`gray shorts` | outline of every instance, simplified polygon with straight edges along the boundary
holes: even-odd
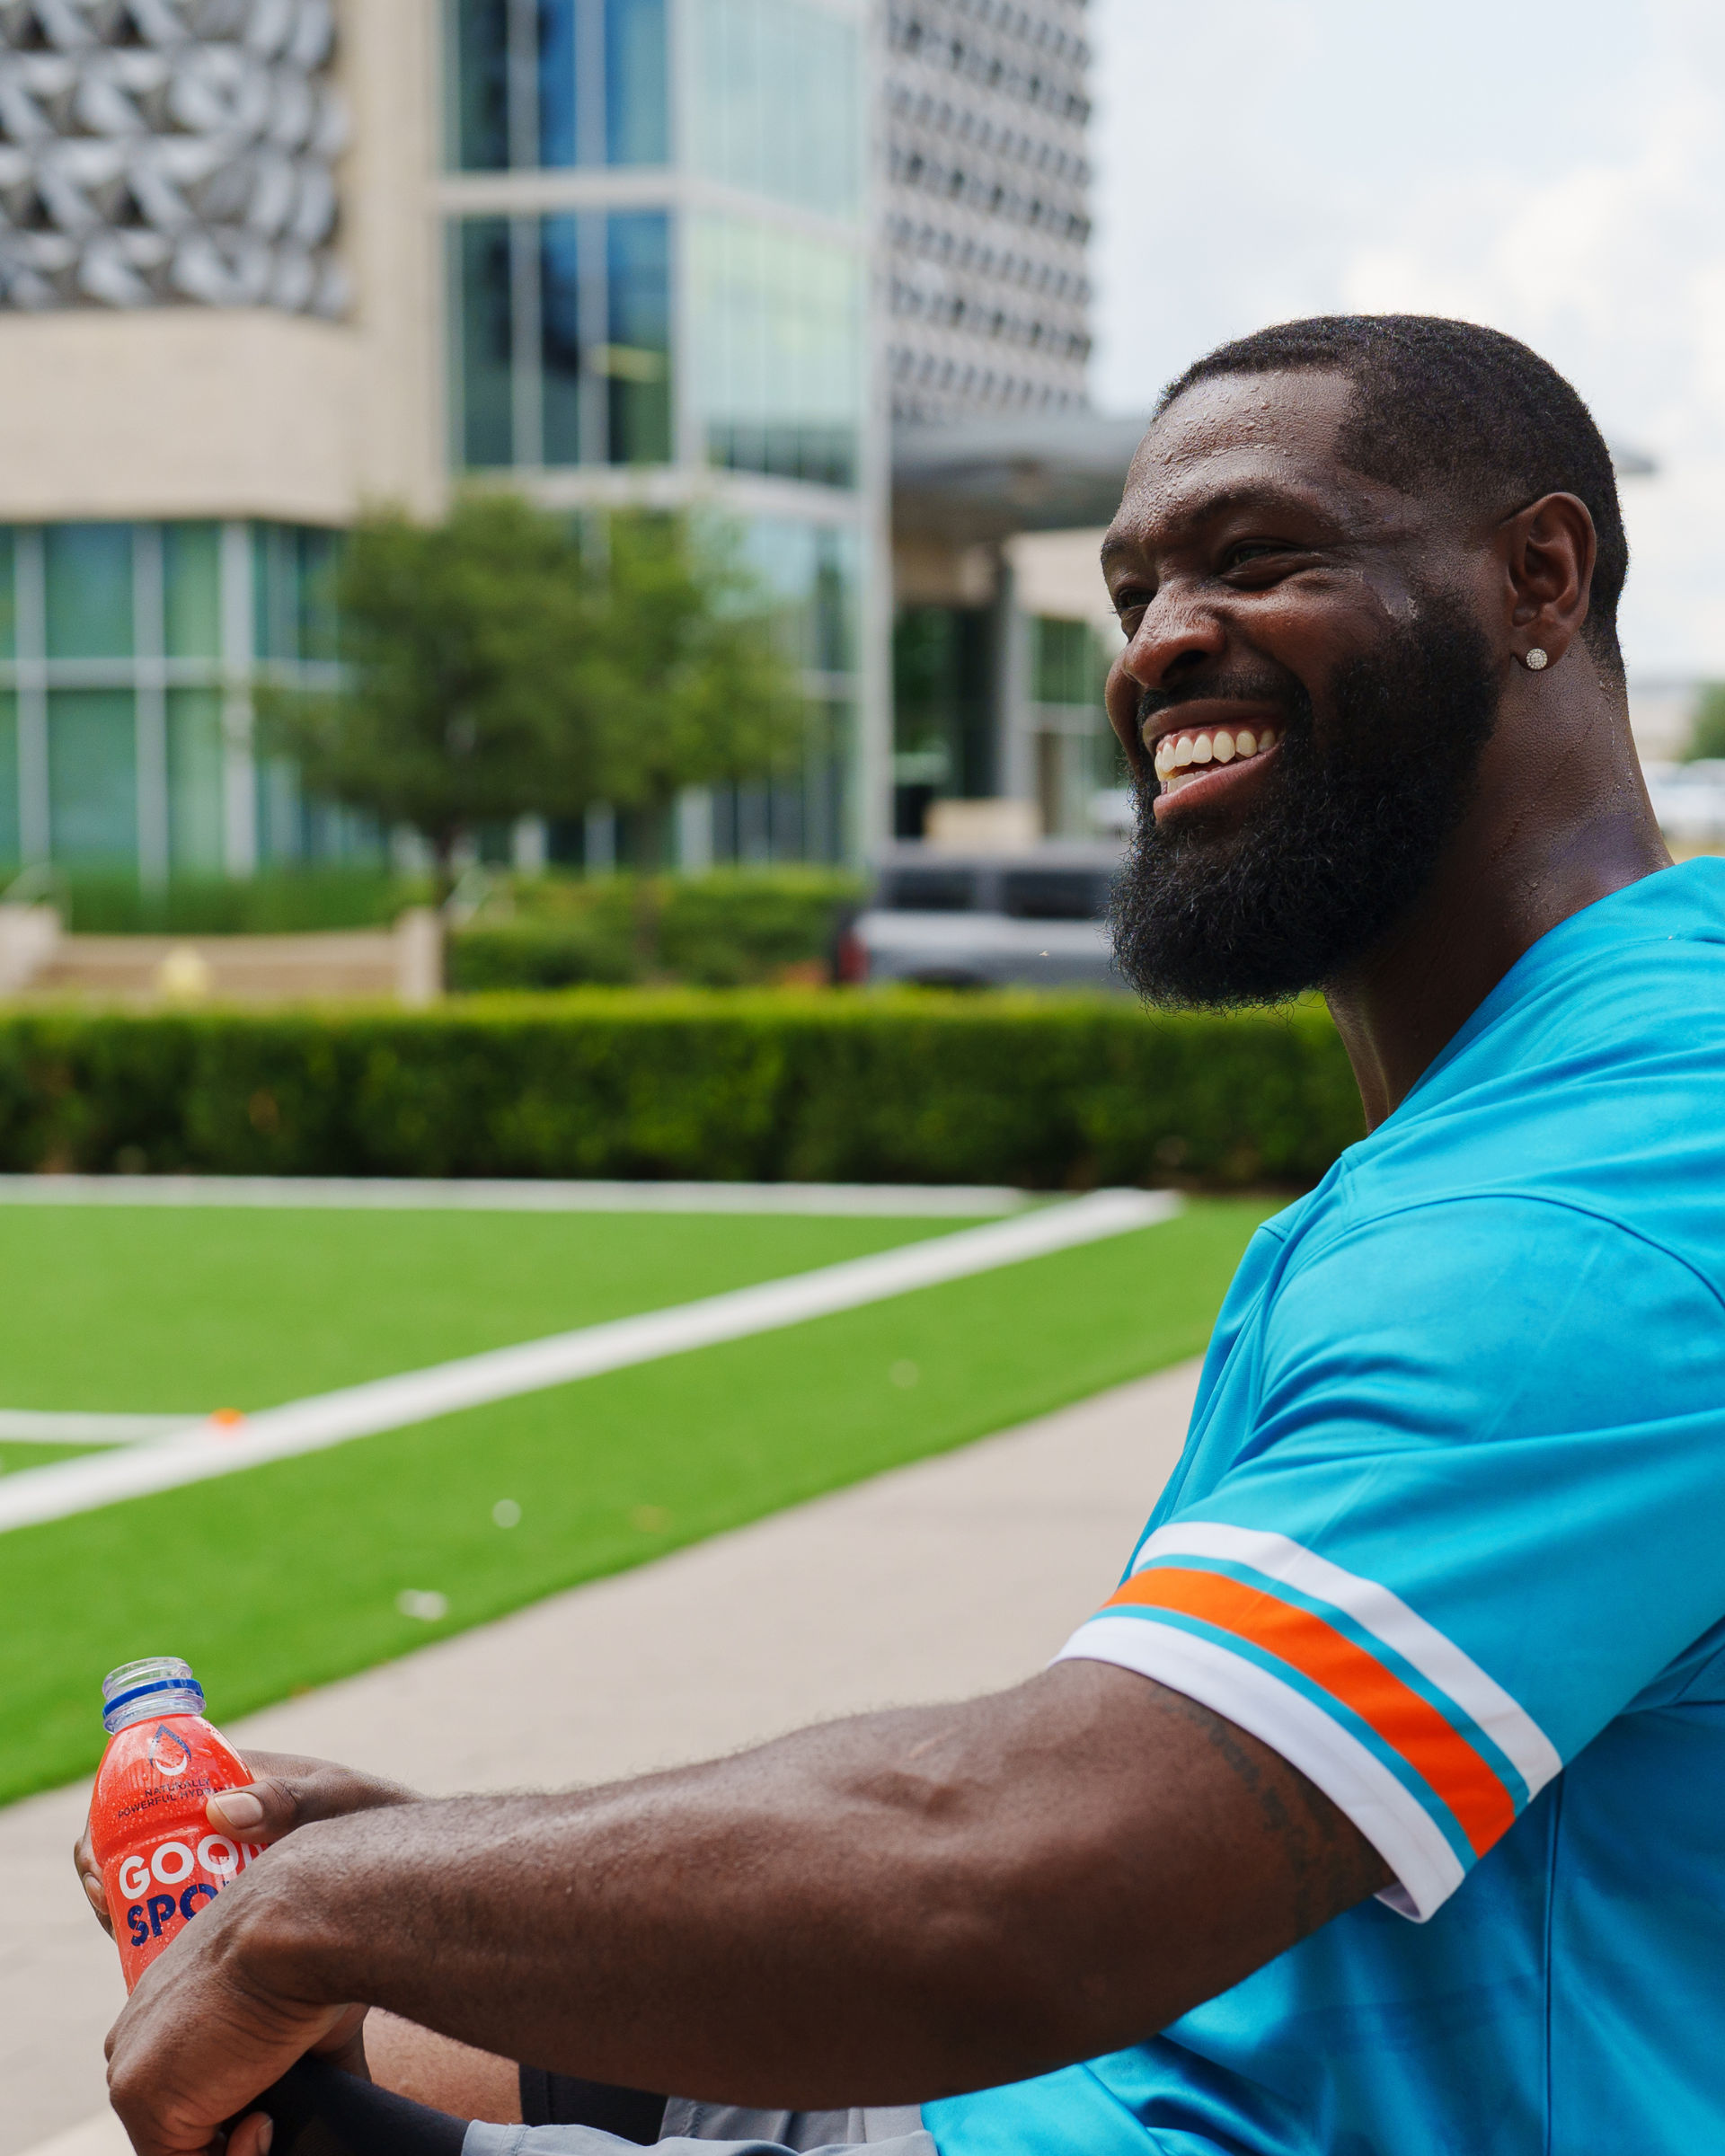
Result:
[[[923,2126],[918,2107],[806,2113],[741,2109],[672,2099],[668,2104],[658,2149],[685,2156],[784,2156],[791,2151],[811,2156],[839,2156],[865,2146],[880,2156],[937,2156],[934,2142]],[[461,2156],[614,2156],[636,2145],[594,2128],[570,2125],[536,2126],[488,2125],[475,2120],[467,2129]]]

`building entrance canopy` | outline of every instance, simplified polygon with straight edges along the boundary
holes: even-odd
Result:
[[[1119,416],[1069,411],[935,425],[898,422],[893,432],[893,522],[897,532],[938,540],[956,548],[996,542],[1021,532],[1093,528],[1109,524],[1118,508],[1130,461],[1148,423],[1147,416]]]

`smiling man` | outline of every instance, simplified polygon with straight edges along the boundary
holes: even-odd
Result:
[[[1608,453],[1579,399],[1532,352],[1493,331],[1416,317],[1286,324],[1210,355],[1169,391],[1136,459],[1104,562],[1127,638],[1108,695],[1144,799],[1117,922],[1121,964],[1154,1001],[1227,1006],[1322,989],[1356,1068],[1370,1134],[1252,1244],[1217,1326],[1186,1453],[1115,1593],[1039,1678],[998,1698],[840,1722],[718,1763],[574,1795],[420,1802],[332,1771],[282,1766],[211,1817],[276,1847],[176,1941],[141,1984],[111,2038],[113,2099],[145,2156],[190,2156],[238,2113],[233,2156],[252,2156],[288,2098],[261,2095],[308,2047],[349,2048],[359,2001],[483,2051],[441,2053],[443,2122],[376,2091],[355,2144],[598,2155],[633,2141],[891,2148],[901,2156],[1679,2156],[1725,2146],[1725,863],[1668,865],[1632,747],[1613,618],[1627,561]],[[519,2058],[533,2127],[464,2124],[511,2107]]]

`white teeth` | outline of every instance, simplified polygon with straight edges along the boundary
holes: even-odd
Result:
[[[1153,761],[1155,773],[1170,791],[1199,776],[1199,769],[1213,763],[1222,765],[1263,754],[1276,746],[1278,738],[1276,729],[1266,728],[1257,733],[1249,729],[1179,735],[1165,733],[1155,738]]]

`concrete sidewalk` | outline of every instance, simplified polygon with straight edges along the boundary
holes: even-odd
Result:
[[[960,1696],[1006,1685],[1035,1672],[1110,1590],[1182,1443],[1199,1366],[1192,1363],[1118,1389],[952,1454],[914,1465],[535,1607],[230,1727],[242,1744],[343,1758],[436,1792],[595,1781],[730,1749],[811,1720],[880,1705]],[[96,2156],[125,2143],[111,2116],[73,2137],[103,2106],[102,2038],[124,1997],[114,1950],[89,1917],[66,1861],[87,1796],[81,1785],[0,1812],[0,2156],[66,2134],[63,2156]]]

